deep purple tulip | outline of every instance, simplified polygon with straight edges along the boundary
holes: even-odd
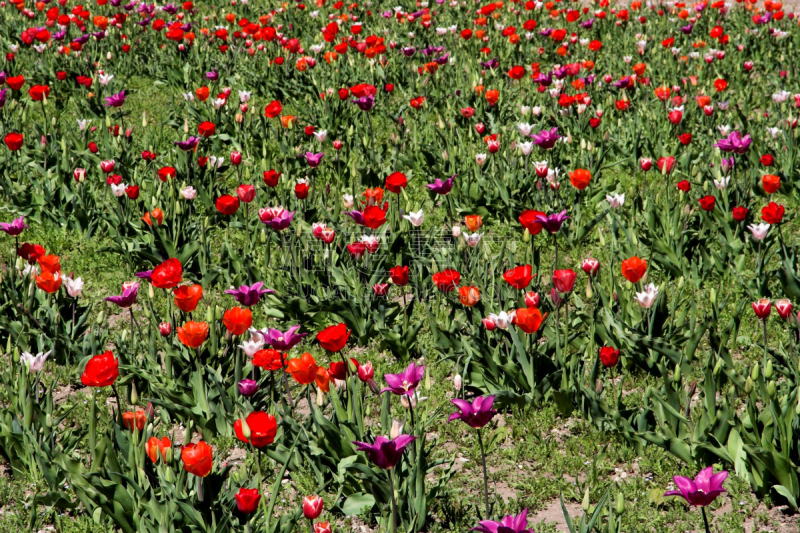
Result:
[[[0,230],[6,233],[11,236],[16,237],[20,235],[28,226],[24,223],[24,216],[15,219],[10,223],[0,223]]]
[[[631,80],[630,76],[625,76],[611,84],[618,89],[626,89],[632,86],[633,84],[632,80]]]
[[[564,221],[570,218],[567,214],[566,209],[560,213],[556,213],[547,215],[537,215],[534,220],[539,223],[550,233],[555,233],[559,231]]]
[[[721,486],[728,475],[728,471],[722,471],[717,474],[713,474],[713,467],[709,466],[698,473],[694,480],[681,476],[674,476],[674,482],[678,489],[664,493],[664,496],[682,496],[690,505],[703,507],[710,505],[721,493],[728,492]]]
[[[567,68],[565,66],[561,66],[563,67],[554,68],[552,72],[552,73],[557,79],[561,80],[565,78],[567,76],[568,72]]]
[[[124,289],[122,295],[118,296],[113,296],[105,298],[106,301],[113,303],[122,308],[130,308],[136,301],[139,288],[139,282],[133,282],[124,285]]]
[[[401,48],[401,52],[407,57],[412,57],[416,52],[417,51],[415,47],[403,47],[405,48]]]
[[[512,515],[507,515],[499,522],[486,520],[480,521],[478,526],[470,530],[485,533],[533,533],[527,526],[527,507],[520,514],[516,516]]]
[[[475,398],[471,403],[465,400],[459,399],[452,399],[451,402],[461,411],[450,415],[448,422],[459,419],[471,427],[477,429],[484,427],[493,417],[498,411],[492,408],[495,397],[490,395],[485,397],[481,396]]]
[[[549,37],[552,34],[554,30],[551,28],[544,28],[539,34],[545,37]]]
[[[740,132],[736,131],[730,133],[726,139],[720,139],[714,146],[725,152],[732,152],[740,155],[746,153],[752,142],[752,138],[748,135],[742,136]]]
[[[682,26],[680,29],[682,33],[686,35],[690,35],[692,32],[693,28],[693,24],[688,24],[690,25]]]
[[[433,62],[439,65],[444,65],[448,63],[450,56],[449,52],[443,55],[438,57],[433,60]]]
[[[438,178],[433,183],[425,185],[428,189],[437,194],[446,195],[452,190],[454,179],[456,175],[454,175],[444,181]]]
[[[246,397],[250,397],[256,393],[259,389],[258,384],[256,381],[249,379],[244,379],[238,382],[238,388],[241,395]]]
[[[219,79],[219,74],[216,68],[215,67],[212,71],[204,73],[206,78],[207,79],[211,81],[218,81]]]
[[[533,81],[545,87],[551,86],[552,80],[552,72],[548,72],[546,73],[538,73]]]
[[[237,289],[226,290],[225,293],[228,294],[233,295],[236,301],[242,305],[249,307],[258,303],[262,295],[270,294],[274,293],[274,290],[268,289],[263,289],[264,282],[255,282],[252,286],[242,285]]]
[[[554,127],[549,130],[542,130],[540,133],[531,135],[533,143],[544,149],[551,149],[561,137],[558,133],[558,127]]]
[[[349,216],[353,219],[356,224],[363,226],[365,222],[362,212],[355,210],[347,212],[344,212],[345,215]]]
[[[305,152],[305,156],[307,163],[311,168],[315,168],[319,166],[324,155],[324,153],[320,153],[316,154],[311,152]]]
[[[580,27],[586,29],[590,29],[592,28],[595,21],[595,20],[596,19],[592,18],[585,21],[580,24]]]
[[[275,349],[282,352],[287,352],[301,341],[301,339],[309,334],[307,333],[296,334],[297,330],[302,326],[296,325],[291,327],[284,333],[279,330],[270,328],[266,332],[262,330],[261,333],[265,340],[265,342],[271,345]]]
[[[174,142],[173,144],[179,148],[184,151],[193,151],[199,142],[200,138],[192,136],[187,139],[188,140]]]
[[[412,362],[404,371],[398,374],[385,374],[384,377],[388,385],[380,391],[380,395],[388,391],[398,395],[402,395],[413,396],[415,389],[424,376],[424,366],[418,366]]]
[[[729,158],[722,158],[722,159],[720,163],[720,167],[723,173],[726,173],[733,168],[735,164],[735,160],[733,156]]]
[[[399,461],[406,447],[417,438],[413,436],[402,434],[391,440],[381,436],[377,436],[374,444],[370,444],[353,440],[353,444],[357,445],[357,450],[365,452],[372,463],[381,468],[387,470],[393,468]]]
[[[124,90],[119,93],[113,95],[109,97],[104,98],[105,102],[105,107],[111,107],[120,108],[125,103],[126,95]]]
[[[499,65],[499,57],[495,57],[489,61],[479,63],[484,68],[492,69],[496,69]]]
[[[375,101],[374,100],[374,96],[368,95],[350,101],[355,104],[363,111],[370,111],[374,106]]]
[[[1,110],[4,106],[6,102],[6,96],[9,89],[5,88],[1,90],[0,91],[0,108]]]

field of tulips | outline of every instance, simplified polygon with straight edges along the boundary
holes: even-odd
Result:
[[[800,203],[796,125],[800,116],[800,16],[773,0],[679,2],[461,1],[284,3],[243,0],[156,5],[143,0],[0,0],[0,429],[0,532],[388,532],[579,533],[797,531],[800,480],[800,312],[799,228],[794,216]]]

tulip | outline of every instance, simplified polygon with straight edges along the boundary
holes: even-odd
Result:
[[[771,309],[771,301],[767,298],[762,298],[752,303],[753,309],[757,317],[761,319],[765,319],[769,316]]]
[[[284,333],[276,329],[269,329],[265,332],[261,331],[266,343],[270,344],[274,349],[284,352],[288,352],[292,348],[301,342],[302,338],[308,335],[308,333],[303,333],[297,334],[296,332],[301,326],[297,325],[292,327]]]
[[[647,262],[635,256],[622,261],[621,268],[622,275],[631,283],[637,283],[645,275],[647,268]]]
[[[531,135],[534,144],[538,145],[541,149],[551,149],[555,144],[558,139],[563,138],[558,133],[558,127],[554,127],[549,130],[543,130],[538,134]]]
[[[789,318],[792,314],[793,306],[790,300],[786,299],[778,299],[774,303],[776,310],[781,318],[785,320]]]
[[[261,495],[258,488],[250,489],[240,487],[238,493],[234,494],[236,502],[237,508],[242,513],[247,515],[255,512],[261,499]]]
[[[19,236],[28,226],[24,222],[24,216],[22,216],[13,220],[11,223],[0,223],[0,231],[4,232],[10,236],[15,237]]]
[[[212,450],[210,446],[202,440],[195,444],[188,444],[183,446],[181,454],[181,458],[184,464],[184,469],[189,473],[202,478],[207,476],[211,471],[213,464]]]
[[[79,277],[74,279],[70,278],[64,278],[63,282],[66,287],[68,293],[70,297],[74,298],[78,298],[80,295],[84,286],[83,280]]]
[[[503,276],[505,281],[514,288],[518,290],[523,290],[529,285],[533,277],[531,265],[522,265],[524,266],[519,266],[505,272]]]
[[[171,323],[169,322],[161,322],[158,327],[160,335],[163,337],[168,337],[171,331]]]
[[[663,496],[682,496],[690,505],[704,507],[709,505],[722,493],[727,492],[722,486],[722,484],[728,476],[728,471],[722,471],[717,474],[713,474],[713,467],[707,467],[700,472],[694,480],[681,476],[674,476],[673,479],[678,490],[666,491]],[[703,512],[705,518],[705,510]]]
[[[447,195],[451,190],[453,186],[455,175],[444,181],[438,178],[433,183],[425,185],[428,189],[437,194],[443,195]]]
[[[513,318],[513,323],[519,327],[524,332],[528,334],[534,333],[538,331],[547,315],[547,312],[543,315],[537,307],[530,307],[517,309]]]
[[[237,289],[232,288],[223,292],[233,296],[238,303],[247,307],[250,307],[257,304],[262,296],[275,293],[275,291],[271,289],[263,289],[264,282],[255,282],[252,286],[242,285]]]
[[[650,283],[644,287],[644,291],[640,293],[636,293],[635,299],[643,308],[648,309],[653,305],[658,294],[658,288],[654,284]]]
[[[234,423],[234,432],[236,436],[240,441],[251,444],[255,447],[260,449],[273,443],[277,433],[277,424],[274,416],[262,411],[256,411],[249,414],[243,423],[242,419],[237,419]],[[246,425],[249,431],[249,435],[245,437],[244,426]]]
[[[471,528],[471,531],[477,531],[481,533],[532,533],[532,530],[528,528],[527,509],[526,507],[518,516],[510,515],[506,515],[500,522],[496,521],[486,520],[480,521],[478,526]]]
[[[485,328],[489,331],[493,331],[497,326],[495,321],[492,317],[492,315],[489,315],[491,316],[482,319],[482,323]]]
[[[108,297],[103,300],[116,304],[121,308],[129,308],[136,302],[139,286],[139,282],[131,282],[123,284],[123,295]]]
[[[94,387],[105,387],[113,384],[116,379],[119,375],[119,361],[116,359],[111,351],[108,350],[102,354],[92,357],[87,363],[81,376],[81,381],[85,386]]]
[[[319,517],[322,512],[324,503],[321,497],[315,495],[311,496],[306,496],[303,500],[302,505],[304,517],[312,521],[313,520]]]
[[[417,438],[413,436],[401,434],[391,440],[381,436],[376,437],[374,444],[370,444],[362,442],[353,441],[358,451],[365,451],[371,462],[380,468],[387,470],[392,469],[399,461],[406,447]]]
[[[314,526],[314,533],[331,533],[331,529],[330,524],[329,522],[317,522]]]
[[[528,308],[535,308],[539,306],[540,301],[540,297],[538,293],[534,291],[530,291],[525,293],[525,298],[524,296],[525,304]]]
[[[488,317],[495,325],[501,329],[507,329],[512,322],[515,316],[516,311],[512,311],[509,313],[503,312],[496,314],[492,313]]]
[[[459,289],[459,299],[462,304],[467,307],[472,307],[477,304],[480,299],[480,292],[478,288],[474,286],[465,286],[460,288]]]
[[[29,373],[36,373],[41,372],[48,357],[52,351],[48,351],[46,352],[38,352],[35,356],[28,352],[23,352],[20,357],[22,362],[27,366]]]
[[[762,223],[756,224],[758,225],[751,224],[746,227],[751,231],[753,239],[758,241],[762,241],[766,237],[768,232],[770,228],[770,224]]]
[[[599,356],[600,360],[604,367],[608,368],[612,368],[616,366],[619,360],[619,350],[612,347],[602,347],[599,351]]]
[[[316,338],[324,349],[331,352],[338,352],[342,350],[346,344],[352,332],[348,330],[344,322],[337,325],[328,327],[317,334]]]

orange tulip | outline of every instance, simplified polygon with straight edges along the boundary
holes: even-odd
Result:
[[[62,283],[62,277],[59,271],[54,272],[44,271],[41,274],[35,278],[37,287],[50,294],[56,293],[59,289]]]
[[[223,322],[227,329],[234,335],[241,335],[245,333],[252,324],[252,312],[248,309],[244,309],[240,307],[235,307],[226,311],[223,317]]]
[[[56,255],[44,255],[39,257],[37,261],[41,268],[43,272],[60,273],[61,269],[60,262],[60,257]]]
[[[291,129],[294,123],[296,117],[291,115],[284,115],[280,116],[281,125],[286,129]]]
[[[169,438],[165,436],[160,439],[156,437],[152,437],[146,442],[145,447],[146,452],[153,463],[156,463],[160,455],[162,461],[167,461],[167,451],[171,448],[172,444]]]
[[[145,414],[143,410],[137,410],[134,416],[134,412],[125,412],[123,415],[123,425],[133,432],[134,423],[139,432],[143,431],[145,426],[146,420]]]
[[[767,194],[773,194],[778,191],[781,185],[781,181],[779,176],[775,175],[768,175],[770,174],[762,176],[762,186],[764,190]]]
[[[524,332],[528,334],[537,332],[547,315],[546,312],[543,316],[539,309],[535,307],[530,308],[523,308],[517,309],[514,319],[514,323]]]
[[[177,330],[179,339],[181,343],[190,348],[199,348],[205,341],[208,335],[209,329],[208,323],[202,322],[198,322],[190,321],[185,323],[183,327],[178,326]]]
[[[309,353],[304,353],[301,357],[289,360],[287,370],[299,384],[306,385],[316,382],[320,389],[325,392],[329,392],[329,376],[326,369],[317,365],[313,356]]]
[[[589,184],[591,179],[591,175],[590,171],[583,169],[577,169],[570,173],[570,181],[575,188],[579,190],[584,190]]]
[[[189,286],[185,285],[176,288],[173,293],[174,295],[174,303],[183,312],[189,313],[195,310],[199,302],[203,296],[203,289],[201,285],[196,284]]]
[[[472,307],[477,304],[480,299],[480,292],[478,288],[474,286],[465,286],[460,288],[459,289],[459,299],[462,304],[467,307]]]
[[[482,225],[482,217],[479,215],[469,215],[465,217],[465,221],[466,225],[471,232],[476,232]]]
[[[646,261],[636,256],[630,258],[623,261],[621,265],[621,271],[623,276],[632,283],[638,282],[645,274],[647,267]]]
[[[493,106],[498,102],[500,94],[498,90],[493,89],[486,91],[485,96],[487,102],[492,106]]]

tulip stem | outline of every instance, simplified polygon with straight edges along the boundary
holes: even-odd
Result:
[[[488,520],[490,515],[488,491],[488,479],[486,463],[486,455],[482,438],[481,429],[477,428],[477,436],[480,449],[482,462],[483,484],[484,497],[485,509],[484,520]]]
[[[92,397],[90,406],[89,425],[89,457],[91,465],[94,466],[94,456],[96,448],[96,395],[97,387],[92,387]]]
[[[390,483],[390,495],[392,511],[392,528],[391,533],[397,533],[397,507],[395,499],[394,488],[394,483],[393,468],[388,468]]]
[[[705,509],[705,507],[701,507],[701,510],[704,522],[705,528],[706,533],[711,533]]]
[[[258,476],[258,486],[259,494],[263,493],[263,476],[260,462],[261,456],[260,450],[254,446],[254,457],[256,464]],[[268,525],[269,520],[267,518],[267,510],[265,498],[262,496],[260,499],[260,505],[264,514],[265,520]],[[270,531],[267,528],[267,533]]]

